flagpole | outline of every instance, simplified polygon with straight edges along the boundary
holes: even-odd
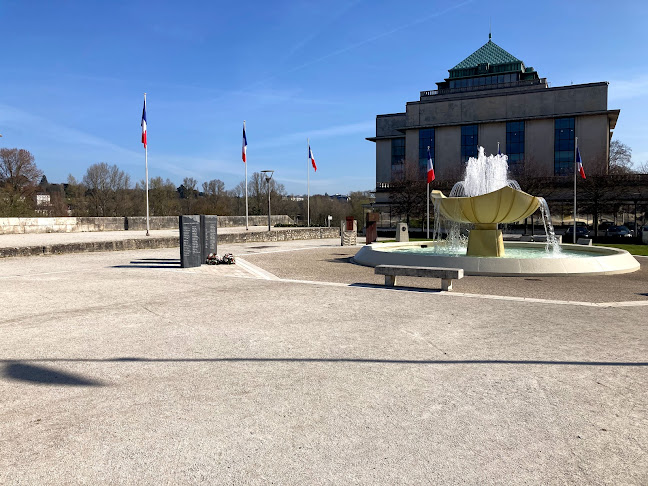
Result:
[[[429,229],[430,223],[430,184],[428,181],[427,186],[427,239],[431,238],[430,237],[430,233]]]
[[[248,177],[247,156],[246,154],[246,161],[244,162],[245,168],[245,206],[246,210],[245,215],[245,220],[246,230],[248,230]],[[245,134],[245,126],[246,122],[244,119],[244,125],[243,129]]]
[[[576,156],[578,152],[578,137],[575,137],[574,165],[574,192],[573,201],[574,207],[573,211],[574,215],[573,229],[574,231],[573,238],[573,242],[575,245],[577,241],[576,230],[576,222],[577,200],[577,165]]]
[[[148,165],[148,157],[147,142],[145,145],[145,177],[146,181],[145,185],[146,195],[146,236],[149,236],[149,231],[150,227],[149,222],[149,188]],[[144,93],[144,104],[146,107],[146,93]]]
[[[309,138],[307,138],[307,142],[309,153],[308,151],[307,170],[307,226],[310,227],[310,193],[309,178],[310,172],[309,168],[310,160],[310,151]]]

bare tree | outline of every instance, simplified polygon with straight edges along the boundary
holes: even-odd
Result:
[[[403,177],[399,180],[393,181],[390,185],[390,200],[396,213],[405,216],[408,226],[412,216],[420,216],[424,213],[426,201],[426,180],[419,166],[418,162],[406,161],[404,164]]]
[[[150,179],[149,184],[149,206],[151,215],[156,216],[167,216],[178,215],[180,211],[179,199],[177,190],[173,182],[169,179],[164,180],[160,177],[155,177]]]
[[[217,178],[202,184],[202,188],[206,204],[207,212],[218,214],[224,214],[224,210],[226,206],[224,199],[226,198],[225,183]]]
[[[110,166],[106,163],[98,163],[90,166],[83,178],[83,183],[87,190],[87,196],[89,200],[91,214],[95,216],[120,216],[125,215],[125,211],[129,204],[127,191],[130,187],[130,177],[115,165]]]
[[[618,140],[610,142],[610,159],[609,172],[610,174],[619,175],[633,173],[631,159],[632,153],[632,149],[627,145]]]
[[[182,184],[177,189],[181,200],[181,204],[182,210],[184,214],[192,214],[196,201],[198,197],[197,185],[198,183],[196,179],[192,177],[185,177]]]
[[[645,161],[637,166],[636,171],[637,173],[644,174],[648,174],[648,161]]]
[[[13,148],[14,149],[2,148],[0,152],[0,214],[8,216],[20,216],[32,214],[34,205],[34,194],[38,183],[43,174],[37,167],[34,161],[34,157],[28,150]]]

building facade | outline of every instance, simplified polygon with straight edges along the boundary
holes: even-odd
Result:
[[[587,174],[600,175],[608,172],[610,141],[620,110],[607,110],[608,82],[600,82],[549,88],[546,78],[540,78],[536,71],[495,44],[489,38],[488,42],[449,71],[449,77],[437,84],[437,90],[421,91],[419,100],[406,103],[405,113],[377,115],[375,136],[366,139],[376,143],[376,203],[388,203],[390,184],[418,172],[423,178],[426,169],[428,146],[433,159],[436,177],[438,181],[459,180],[468,157],[476,156],[478,147],[483,146],[487,155],[500,153],[508,155],[510,171],[514,174],[535,177],[572,177],[576,139]]]

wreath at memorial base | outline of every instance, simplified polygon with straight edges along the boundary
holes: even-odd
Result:
[[[224,254],[222,258],[216,254],[210,253],[207,258],[206,263],[210,265],[227,264],[235,264],[235,259],[232,253],[228,253]]]

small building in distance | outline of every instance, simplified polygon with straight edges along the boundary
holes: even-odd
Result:
[[[391,183],[411,176],[412,171],[425,178],[429,146],[438,182],[460,180],[467,159],[477,155],[478,146],[484,146],[486,154],[496,154],[498,150],[507,155],[511,174],[529,177],[568,177],[573,175],[576,136],[587,175],[602,175],[608,173],[610,140],[621,110],[608,110],[608,82],[601,82],[553,87],[532,68],[494,43],[489,36],[489,41],[450,70],[447,78],[437,83],[437,90],[421,91],[419,101],[407,102],[404,113],[377,115],[375,136],[366,139],[376,143],[376,203],[388,203]]]

